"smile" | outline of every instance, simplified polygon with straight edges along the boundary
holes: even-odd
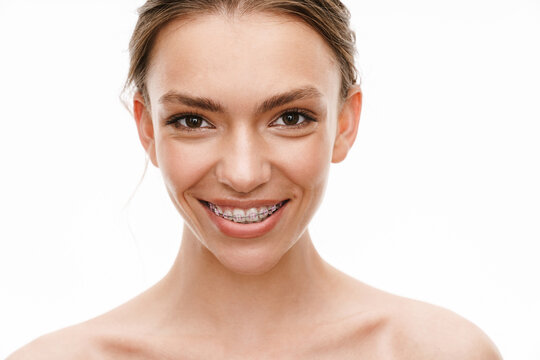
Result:
[[[219,217],[232,222],[243,224],[250,224],[263,222],[265,220],[281,208],[289,200],[285,200],[278,203],[267,206],[254,207],[247,209],[228,207],[222,207],[207,201],[200,201],[206,206],[216,215]]]

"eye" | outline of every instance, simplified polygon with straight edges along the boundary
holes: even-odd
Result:
[[[310,122],[316,121],[312,117],[298,110],[288,111],[284,113],[271,123],[270,126],[294,127],[301,127],[306,125]]]
[[[166,125],[173,125],[177,128],[182,128],[189,131],[201,128],[213,128],[215,127],[201,116],[194,114],[185,114],[183,115],[178,115],[174,116],[167,121]]]

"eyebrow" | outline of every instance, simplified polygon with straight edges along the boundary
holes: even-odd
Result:
[[[194,97],[176,92],[170,91],[160,97],[159,102],[160,104],[169,103],[179,103],[187,106],[199,108],[205,110],[212,112],[224,112],[222,105],[216,102],[211,99],[203,97]]]
[[[263,101],[260,105],[256,107],[256,113],[261,114],[267,112],[273,109],[287,104],[294,101],[310,98],[317,98],[322,97],[321,92],[314,87],[310,86],[306,86],[279,94],[274,95]],[[217,102],[209,98],[201,97],[194,97],[173,91],[170,91],[159,98],[159,103],[179,103],[187,106],[194,107],[213,112],[224,113],[224,106]]]
[[[287,104],[291,102],[308,98],[318,98],[323,96],[315,87],[308,86],[297,89],[294,89],[281,94],[274,95],[266,100],[260,105],[257,108],[257,113],[261,114],[269,111],[273,109]]]

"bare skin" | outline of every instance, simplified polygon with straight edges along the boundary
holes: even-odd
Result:
[[[290,303],[296,302],[303,310],[280,321],[268,320],[261,325],[248,324],[254,309],[239,310],[229,323],[219,323],[213,319],[209,320],[176,305],[169,293],[169,281],[175,281],[171,272],[159,283],[138,297],[106,314],[78,325],[41,337],[17,352],[7,360],[28,359],[256,359],[475,359],[481,360],[502,359],[493,345],[477,327],[449,311],[423,303],[394,296],[370,287],[346,276],[328,265],[323,265],[333,285],[316,291],[317,296],[305,303],[289,295]]]
[[[343,161],[356,136],[361,108],[361,91],[355,86],[344,101],[339,98],[340,76],[333,54],[321,37],[304,23],[293,18],[264,14],[252,14],[232,19],[221,15],[209,15],[186,22],[173,22],[161,30],[153,50],[148,80],[148,105],[140,93],[134,97],[134,113],[141,141],[153,164],[161,169],[171,200],[185,220],[182,243],[178,256],[170,271],[159,283],[129,302],[101,316],[78,325],[41,337],[12,355],[9,359],[412,359],[500,359],[500,355],[486,336],[475,326],[447,310],[382,292],[347,276],[326,263],[314,248],[307,227],[322,198],[331,162]],[[242,224],[221,228],[204,205],[205,201],[245,208],[251,207],[254,201],[287,201],[274,225],[256,233],[243,232]],[[212,108],[201,105],[201,97],[219,105]],[[295,124],[284,124],[283,119],[292,113]],[[283,102],[283,95],[292,92],[300,95]],[[197,120],[189,128],[186,120]],[[282,102],[269,101],[281,97]]]

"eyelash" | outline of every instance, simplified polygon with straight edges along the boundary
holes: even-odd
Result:
[[[301,128],[307,126],[311,122],[317,122],[314,116],[309,112],[305,110],[297,108],[288,109],[283,112],[275,119],[271,122],[269,127],[280,127],[284,128],[293,129]],[[166,122],[165,125],[172,125],[179,129],[182,129],[182,131],[199,131],[202,129],[215,128],[213,124],[206,120],[204,116],[198,113],[194,112],[190,112],[188,113],[179,114],[171,116]],[[293,114],[302,116],[305,120],[299,124],[289,125],[270,125],[273,123],[285,116],[286,115]],[[198,118],[207,123],[211,125],[211,127],[206,126],[197,128],[191,128],[188,126],[179,124],[179,120],[180,121],[189,117],[194,117]]]
[[[276,119],[271,122],[271,124],[275,122],[286,115],[291,114],[299,115],[303,117],[306,120],[299,124],[289,125],[270,125],[273,126],[277,126],[284,127],[289,129],[293,129],[300,128],[307,126],[311,122],[317,122],[317,121],[313,115],[309,112],[305,110],[297,108],[292,108],[294,109],[289,109],[281,113]]]
[[[211,124],[208,120],[207,121],[203,115],[195,112],[190,112],[188,113],[179,114],[171,116],[166,122],[166,125],[172,125],[177,128],[182,130],[183,131],[200,131],[200,129],[203,129],[214,128],[213,124]],[[194,117],[198,118],[207,123],[211,125],[211,127],[206,127],[192,128],[188,127],[190,126],[182,125],[178,122],[183,119],[187,119],[189,117]]]

